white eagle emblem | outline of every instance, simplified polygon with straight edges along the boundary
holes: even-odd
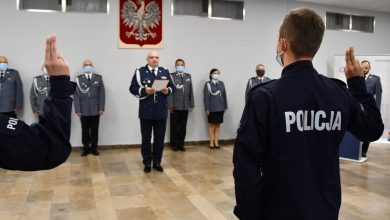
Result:
[[[125,33],[128,38],[134,36],[136,40],[141,41],[147,40],[149,36],[153,38],[157,37],[155,32],[154,34],[150,29],[157,27],[161,18],[159,5],[154,1],[152,1],[145,6],[145,0],[136,0],[140,6],[138,9],[136,4],[131,0],[127,0],[123,5],[121,12],[121,17],[123,20],[123,24],[131,28],[131,31]]]

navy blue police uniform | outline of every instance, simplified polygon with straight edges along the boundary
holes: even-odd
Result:
[[[347,130],[363,141],[374,141],[380,137],[384,128],[379,110],[376,106],[373,96],[367,93],[363,77],[354,77],[347,80],[349,91],[343,82],[325,77],[317,73],[313,66],[311,61],[299,61],[285,67],[280,79],[259,85],[251,90],[241,120],[234,149],[233,157],[236,200],[237,204],[233,212],[241,219],[255,220],[259,219],[320,220],[337,220],[341,201],[341,193],[339,161],[339,145],[344,135]],[[308,83],[302,87],[303,81]]]
[[[71,145],[69,141],[70,136],[71,118],[72,100],[71,96],[75,90],[75,84],[70,82],[70,76],[52,76],[50,79],[50,85],[51,89],[48,97],[45,101],[43,109],[43,115],[39,118],[39,123],[35,123],[29,126],[20,120],[3,115],[0,115],[0,167],[5,169],[14,170],[31,171],[51,169],[66,161],[71,151]]]
[[[139,116],[141,127],[142,142],[141,147],[141,152],[143,159],[143,164],[148,167],[153,162],[154,165],[160,165],[163,152],[165,132],[166,130],[166,123],[168,115],[167,101],[167,97],[175,91],[175,87],[173,83],[168,70],[161,67],[156,68],[156,73],[154,73],[150,70],[148,65],[136,70],[131,82],[129,92],[139,98]],[[169,80],[167,87],[168,89],[168,94],[164,94],[157,90],[154,94],[148,95],[146,92],[146,88],[151,88],[155,79]],[[152,152],[151,139],[152,129],[154,137],[153,150]]]

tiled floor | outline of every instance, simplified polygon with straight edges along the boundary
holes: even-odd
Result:
[[[222,219],[236,219],[231,212],[235,203],[234,196],[232,172],[232,146],[224,147],[219,150],[210,150],[206,147],[198,146],[187,147],[187,152],[174,152],[166,148],[163,159],[164,173],[153,172],[147,175],[143,174],[139,148],[102,150],[100,157],[90,156],[83,158],[79,156],[79,151],[75,150],[66,163],[53,170],[37,172],[20,172],[0,170],[0,219],[8,220],[17,219],[32,219],[36,220],[47,219],[81,219],[138,219],[196,220],[207,219],[215,220]],[[390,219],[390,147],[377,145],[371,148],[369,153],[370,159],[364,164],[341,161],[343,189],[343,203],[339,219],[352,220],[383,220]]]

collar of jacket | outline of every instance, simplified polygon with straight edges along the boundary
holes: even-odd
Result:
[[[291,74],[298,74],[296,73],[303,74],[312,74],[313,72],[317,73],[313,66],[312,61],[308,60],[299,60],[301,61],[297,61],[285,67],[284,68],[282,72],[282,77],[285,77]]]
[[[153,68],[147,64],[146,66],[145,66],[148,71],[153,72],[151,71]],[[156,75],[159,70],[159,66],[156,66],[158,67],[154,68],[156,72],[155,73]]]

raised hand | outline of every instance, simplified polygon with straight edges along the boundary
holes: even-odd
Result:
[[[355,56],[353,47],[349,47],[348,49],[347,47],[345,59],[346,59],[346,65],[344,69],[345,75],[347,79],[349,79],[353,77],[361,77],[365,74],[363,74],[363,70],[360,64],[359,60],[355,59]]]
[[[57,50],[56,45],[56,36],[53,34],[46,39],[45,60],[45,66],[47,70],[49,76],[56,76],[65,75],[69,76],[70,74],[68,62],[66,60]]]

